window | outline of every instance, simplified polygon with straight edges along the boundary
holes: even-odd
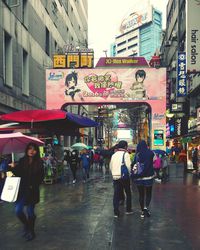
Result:
[[[12,46],[12,39],[10,35],[8,33],[4,32],[4,65],[5,83],[6,85],[12,87],[13,85],[13,63]]]
[[[138,36],[134,36],[134,37],[128,39],[128,42],[132,41],[138,38],[136,37]]]
[[[46,27],[46,31],[45,44],[45,51],[48,56],[50,55],[50,36],[49,31]]]
[[[137,42],[136,44],[135,44],[128,46],[128,49],[130,49],[138,46]]]
[[[22,75],[22,93],[28,96],[29,96],[29,63],[28,54],[24,49],[23,52],[23,60]]]
[[[118,51],[117,52],[117,53],[121,53],[127,50],[126,49],[125,47],[124,49],[122,49]]]
[[[125,41],[118,43],[117,46],[120,46],[126,44],[126,41]]]

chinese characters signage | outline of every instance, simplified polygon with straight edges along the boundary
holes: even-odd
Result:
[[[54,55],[53,58],[53,68],[66,68],[66,55]]]
[[[177,97],[181,97],[186,96],[187,92],[186,79],[186,53],[184,52],[179,52],[178,55],[178,59],[177,76]]]

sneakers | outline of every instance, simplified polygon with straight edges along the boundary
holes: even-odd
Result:
[[[145,217],[145,214],[143,210],[140,216],[142,219]]]
[[[151,215],[148,209],[146,208],[144,208],[144,213],[146,217],[150,217]]]
[[[114,212],[114,218],[119,218],[120,213],[118,212]]]
[[[144,209],[141,214],[140,216],[141,218],[150,217],[151,215],[149,210],[147,209],[149,208],[144,208]]]
[[[128,212],[127,210],[125,214],[128,215],[133,214],[133,210],[129,210]]]

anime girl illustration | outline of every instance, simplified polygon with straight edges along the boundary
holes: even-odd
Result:
[[[146,99],[147,97],[146,90],[143,83],[144,83],[144,81],[146,77],[146,72],[143,70],[137,70],[135,74],[135,80],[136,80],[132,85],[130,89],[131,90],[130,93],[130,97],[134,98],[135,99]]]
[[[72,100],[75,101],[75,94],[81,91],[80,89],[76,88],[78,81],[77,73],[74,71],[72,72],[66,76],[65,83],[66,88],[65,91],[65,95],[70,96],[71,96]]]

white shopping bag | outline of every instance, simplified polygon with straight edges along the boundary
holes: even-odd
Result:
[[[21,178],[19,177],[7,177],[5,181],[5,182],[1,196],[1,199],[8,202],[15,202],[17,198],[19,189],[20,182]]]

